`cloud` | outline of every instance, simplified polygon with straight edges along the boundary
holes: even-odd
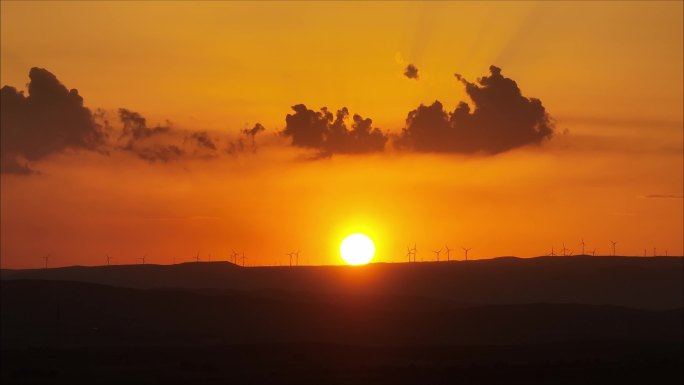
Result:
[[[206,150],[215,151],[218,149],[214,141],[209,135],[206,131],[200,131],[198,132],[194,132],[187,136],[185,142],[190,141],[195,143],[199,147]]]
[[[41,160],[47,156],[68,149],[101,150],[106,141],[106,135],[100,125],[96,123],[91,111],[83,105],[83,99],[76,89],[69,90],[59,81],[55,75],[44,69],[34,67],[29,71],[28,97],[10,85],[0,88],[0,99],[1,167],[2,173],[31,174],[30,162]]]
[[[357,114],[353,115],[352,119],[351,130],[346,126],[349,119],[349,111],[345,106],[333,115],[325,106],[318,112],[309,109],[303,104],[299,104],[292,107],[294,114],[286,115],[286,126],[281,134],[292,139],[291,145],[298,147],[317,149],[325,156],[337,153],[365,153],[383,151],[388,137],[377,128],[372,127],[372,119],[364,118]]]
[[[408,113],[405,127],[395,141],[396,147],[421,152],[484,153],[495,154],[530,144],[538,144],[552,136],[554,127],[550,117],[539,99],[523,97],[515,81],[501,76],[501,69],[490,65],[490,76],[484,76],[475,83],[469,82],[457,73],[456,78],[464,85],[474,107],[473,112],[467,103],[461,101],[451,113],[446,112],[439,100],[428,106],[422,105]]]
[[[404,76],[405,76],[410,79],[418,79],[419,77],[418,72],[418,68],[412,64],[408,64],[404,72]]]
[[[253,138],[259,133],[264,131],[265,130],[264,126],[259,123],[256,123],[254,127],[251,129],[245,129],[241,131],[246,135],[250,136]]]
[[[121,107],[118,111],[119,118],[123,125],[122,133],[119,137],[119,142],[124,142],[120,147],[120,149],[136,154],[139,158],[151,162],[159,161],[165,163],[178,160],[184,156],[185,152],[181,147],[174,143],[175,135],[172,135],[171,127],[169,121],[166,126],[159,125],[152,127],[148,127],[146,120],[141,114]]]

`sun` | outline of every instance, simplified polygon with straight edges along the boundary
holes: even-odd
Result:
[[[348,236],[340,243],[340,254],[344,261],[351,265],[358,265],[365,264],[371,261],[375,253],[375,247],[373,241],[367,236],[363,234],[357,233]]]

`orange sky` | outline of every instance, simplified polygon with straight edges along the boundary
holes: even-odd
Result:
[[[46,68],[69,88],[77,88],[87,108],[106,110],[115,131],[120,129],[115,110],[122,107],[141,113],[153,125],[170,121],[173,128],[186,133],[205,129],[223,146],[259,121],[266,127],[257,153],[151,164],[122,151],[113,151],[107,156],[87,151],[62,151],[35,162],[36,176],[1,175],[1,267],[40,267],[40,256],[51,252],[51,265],[102,264],[106,252],[118,263],[134,263],[136,257],[148,254],[148,264],[190,261],[199,250],[203,259],[225,259],[231,248],[246,252],[249,264],[286,264],[285,253],[299,248],[303,264],[343,263],[336,250],[343,235],[357,231],[367,232],[376,241],[377,261],[404,261],[406,243],[416,241],[420,258],[428,259],[447,242],[451,248],[471,247],[470,258],[484,258],[502,255],[535,256],[566,246],[578,253],[582,236],[588,249],[608,254],[609,239],[618,240],[618,253],[640,255],[656,246],[670,255],[683,254],[683,110],[684,36],[682,2],[502,2],[255,3],[1,2],[0,83],[24,89],[31,66]],[[454,72],[471,81],[487,74],[490,64],[502,68],[503,75],[516,81],[524,96],[539,98],[557,125],[552,140],[495,155],[434,154],[395,150],[390,144],[382,154],[334,155],[331,159],[308,160],[310,152],[289,146],[286,138],[278,137],[291,106],[302,103],[313,109],[345,107],[368,118],[385,132],[400,133],[409,110],[439,99],[450,112],[460,100],[471,102]],[[419,67],[420,79],[408,79],[401,74],[409,62]]]

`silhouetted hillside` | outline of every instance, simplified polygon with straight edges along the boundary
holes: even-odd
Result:
[[[176,265],[131,265],[23,270],[2,270],[1,279],[40,279],[90,282],[122,287],[155,289],[170,288],[197,290],[209,289],[221,293],[236,291],[273,291],[274,296],[284,292],[298,293],[301,298],[322,293],[350,296],[397,296],[447,300],[467,304],[511,304],[544,302],[553,303],[575,303],[620,306],[647,309],[671,309],[681,307],[684,301],[684,259],[679,257],[639,258],[633,257],[576,257],[502,258],[464,262],[375,264],[359,267],[335,266],[265,267],[242,268],[226,262],[202,263],[188,263]]]
[[[396,296],[343,296],[321,293],[305,297],[291,292],[260,291],[226,293],[163,289],[133,289],[80,282],[25,280],[7,280],[1,282],[0,333],[2,383],[111,383],[174,383],[178,384],[231,383],[406,383],[523,384],[576,383],[680,383],[682,376],[682,309],[656,311],[580,304],[537,304],[469,306],[449,300]]]
[[[604,306],[571,304],[535,304],[462,307],[446,301],[421,305],[416,301],[399,297],[371,298],[329,298],[322,296],[303,301],[296,297],[273,299],[252,294],[224,295],[209,295],[179,291],[129,289],[74,282],[14,280],[2,282],[2,347],[154,346],[316,342],[320,343],[374,346],[496,344],[529,344],[568,341],[606,340],[643,341],[682,341],[682,310],[651,311]]]

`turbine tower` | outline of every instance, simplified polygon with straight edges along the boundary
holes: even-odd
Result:
[[[585,255],[585,243],[582,237],[581,239],[582,251],[582,255]]]
[[[436,251],[434,251],[432,252],[436,254],[437,261],[439,262],[439,256],[442,250],[440,249]]]
[[[292,262],[294,253],[292,252],[288,253],[285,254],[289,256],[289,266],[292,267]]]
[[[106,255],[106,262],[109,267],[111,259],[114,259],[107,254]]]
[[[613,252],[613,256],[616,256],[616,246],[617,242],[615,241],[610,240],[610,241],[612,245]]]
[[[51,254],[48,254],[40,258],[44,259],[45,263],[45,269],[49,268],[48,267],[48,263],[50,255]]]
[[[464,248],[462,247],[463,250],[465,255],[465,260],[468,261],[468,252],[472,249],[470,248]]]
[[[298,266],[299,266],[299,251],[298,249],[295,253],[294,251],[295,259],[295,265]]]
[[[245,256],[244,250],[242,253],[242,265],[244,268],[245,264],[245,259],[249,259]]]
[[[566,248],[564,243],[562,243],[562,250],[564,258],[566,255],[567,257],[567,251],[568,251],[570,250]]]
[[[200,258],[200,253],[199,250],[194,258],[197,261],[195,262],[199,262]]]
[[[555,254],[554,249],[554,247],[552,246],[550,254],[547,255],[550,256],[555,256],[558,254]]]
[[[412,262],[411,258],[412,254],[412,249],[411,251],[410,246],[407,245],[407,252],[406,256],[408,257],[408,262]]]
[[[416,244],[414,241],[414,246],[412,250],[413,254],[413,262],[416,262],[417,251]]]
[[[146,255],[145,255],[142,257],[136,259],[141,260],[141,263],[144,265],[146,262]]]
[[[449,263],[450,259],[450,253],[451,249],[447,246],[449,245],[445,245],[445,249],[447,257],[447,260]]]

